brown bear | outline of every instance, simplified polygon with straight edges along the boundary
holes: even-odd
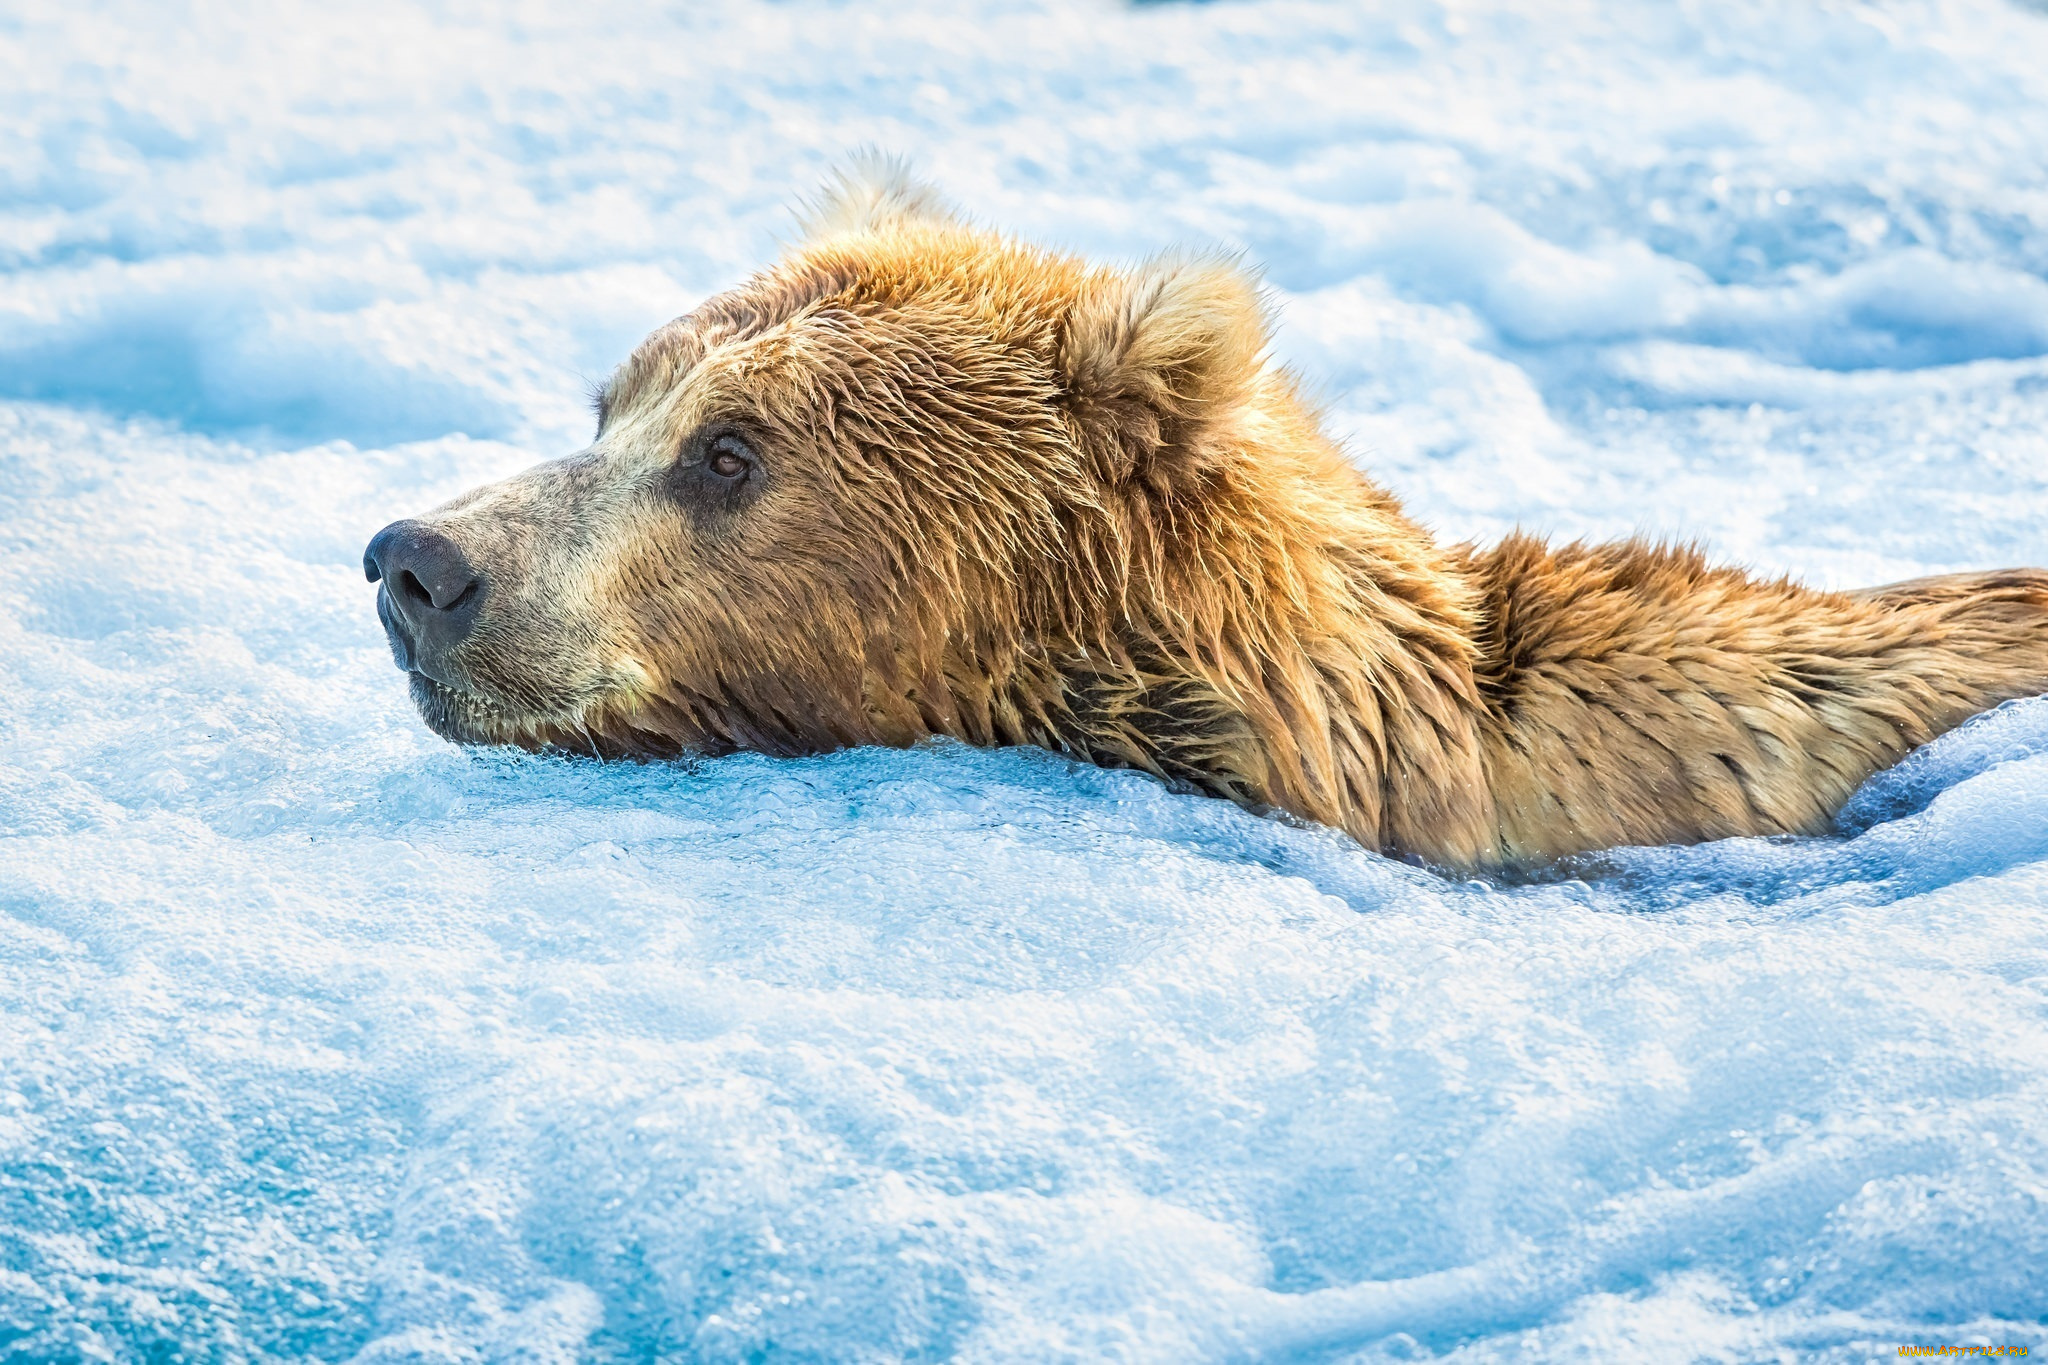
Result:
[[[810,214],[804,239],[767,271],[651,334],[603,387],[592,445],[379,532],[365,558],[393,649],[428,725],[451,740],[645,757],[753,749],[782,756],[950,736],[981,746],[1033,745],[1344,829],[1369,848],[1455,870],[1499,869],[1607,846],[1827,829],[1836,808],[1870,774],[1981,709],[2048,688],[2048,573],[2009,569],[1840,594],[1709,565],[1694,551],[1632,541],[1556,548],[1520,534],[1493,548],[1439,544],[1339,453],[1289,375],[1266,360],[1270,318],[1254,282],[1225,258],[1169,256],[1130,270],[1099,267],[968,225],[897,171],[844,178]]]

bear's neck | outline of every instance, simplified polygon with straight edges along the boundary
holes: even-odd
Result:
[[[1319,437],[1304,450],[1238,449],[1193,497],[1150,496],[1134,504],[1120,530],[1129,575],[1105,610],[1107,647],[1052,643],[1039,656],[1059,673],[1057,706],[1037,708],[1045,735],[1026,739],[1102,764],[1136,767],[1255,809],[1277,809],[1347,830],[1369,847],[1446,866],[1480,866],[1498,861],[1498,833],[1482,764],[1482,702],[1474,677],[1475,600],[1458,557],[1446,551]],[[1043,698],[1047,679],[1026,676],[1023,692]]]

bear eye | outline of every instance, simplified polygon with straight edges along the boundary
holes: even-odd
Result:
[[[705,462],[708,469],[722,479],[737,480],[748,474],[753,462],[753,452],[741,438],[731,434],[722,434],[714,439],[707,448]]]
[[[688,436],[667,473],[665,492],[707,534],[727,525],[764,493],[768,475],[767,465],[743,433],[732,427],[724,425]]]

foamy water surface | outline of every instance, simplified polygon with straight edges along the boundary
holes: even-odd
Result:
[[[583,392],[645,332],[772,255],[791,200],[862,143],[903,152],[975,216],[1106,258],[1218,243],[1264,265],[1297,363],[1358,456],[1444,534],[1688,535],[1723,557],[1837,587],[2048,556],[2048,14],[2021,4],[1097,4],[839,4],[681,6],[12,6],[0,23],[0,1357],[27,1360],[1860,1360],[1907,1343],[2048,1344],[2048,701],[2011,704],[1873,780],[1833,836],[1613,852],[1520,886],[1447,882],[1347,842],[1036,753],[930,749],[639,768],[452,750],[416,722],[380,635],[359,555],[380,524],[587,439]]]

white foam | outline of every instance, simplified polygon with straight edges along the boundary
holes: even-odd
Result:
[[[859,141],[909,152],[976,214],[1096,253],[1130,256],[1190,238],[1244,247],[1269,269],[1295,360],[1371,468],[1447,533],[1697,534],[1721,555],[1839,585],[2048,558],[2048,400],[2038,302],[2048,258],[2048,18],[1993,1],[1887,8],[1499,6],[1081,5],[737,5],[669,16],[642,9],[31,9],[0,28],[0,465],[0,1342],[29,1358],[788,1359],[1863,1357],[1907,1341],[2048,1345],[2048,836],[2041,702],[2003,708],[1871,782],[1832,837],[1611,852],[1525,886],[1458,885],[1134,776],[958,747],[638,769],[452,751],[418,726],[379,635],[358,556],[378,524],[583,440],[582,389],[639,335],[770,254],[786,202]]]

